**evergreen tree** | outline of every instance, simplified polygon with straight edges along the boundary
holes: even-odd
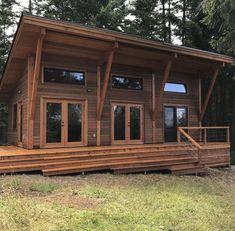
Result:
[[[128,21],[130,26],[126,29],[128,33],[139,35],[145,38],[153,38],[151,39],[159,38],[159,25],[160,27],[159,20],[159,15],[156,9],[157,9],[158,0],[136,0],[132,2],[131,6],[130,15],[131,15],[133,19]]]
[[[13,11],[12,9],[15,4],[17,4],[18,3],[14,0],[0,0],[0,74],[2,73],[4,66],[10,47],[10,42],[12,38],[13,34],[11,29],[15,24],[16,15]]]

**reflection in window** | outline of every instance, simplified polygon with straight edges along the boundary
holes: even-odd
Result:
[[[142,90],[143,88],[143,79],[139,78],[126,77],[120,76],[113,76],[112,79],[112,87],[115,88],[121,88],[135,90]]]
[[[85,74],[84,72],[76,71],[72,71],[59,69],[51,68],[44,68],[44,80],[45,82],[64,83],[72,84],[85,85]]]
[[[164,91],[167,92],[181,93],[186,94],[187,92],[187,88],[186,84],[178,83],[174,83],[168,82],[165,84]]]
[[[117,105],[118,106],[114,106],[114,139],[117,140],[125,140],[125,106],[121,106]]]

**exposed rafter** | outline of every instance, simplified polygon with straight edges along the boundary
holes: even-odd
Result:
[[[156,100],[155,108],[152,115],[152,120],[154,121],[156,120],[156,116],[161,104],[162,98],[164,92],[164,88],[165,84],[167,81],[169,77],[172,65],[172,59],[170,59],[167,63],[166,67],[165,68],[163,78],[160,84],[160,87],[158,96]]]
[[[107,62],[105,74],[104,80],[103,87],[101,94],[99,105],[97,113],[97,120],[101,120],[102,112],[103,112],[104,102],[107,94],[107,90],[110,76],[110,73],[113,61],[114,54],[115,52],[118,48],[118,44],[116,41],[113,47],[109,52]]]
[[[201,122],[203,118],[206,111],[207,106],[209,102],[210,97],[215,83],[219,72],[219,68],[216,68],[214,72],[212,80],[211,80],[209,88],[204,102],[202,107],[201,112],[199,116],[199,121]]]

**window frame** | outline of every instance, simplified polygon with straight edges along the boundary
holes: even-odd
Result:
[[[164,93],[174,94],[187,95],[188,95],[189,91],[188,88],[188,84],[183,82],[173,81],[167,81],[164,86]],[[165,91],[165,87],[167,83],[174,84],[183,85],[185,88],[186,92],[169,91]]]
[[[47,65],[43,65],[41,69],[41,71],[42,75],[41,73],[42,78],[41,80],[42,84],[59,84],[59,85],[63,84],[75,86],[86,87],[87,85],[87,71],[83,69],[79,69],[74,67],[66,66]],[[45,68],[52,69],[54,69],[64,71],[79,72],[84,73],[84,84],[69,83],[63,82],[49,82],[45,81],[44,70]]]
[[[144,81],[143,77],[139,77],[131,75],[119,74],[114,73],[116,74],[111,74],[110,82],[111,88],[111,89],[118,90],[128,90],[141,92],[144,91]],[[130,78],[135,79],[140,79],[142,83],[142,88],[140,89],[136,89],[121,87],[114,87],[113,84],[112,79],[113,81],[113,77],[120,77],[118,76],[122,77],[132,79]]]

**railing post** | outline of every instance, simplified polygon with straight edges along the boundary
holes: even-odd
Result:
[[[230,129],[231,128],[227,127],[227,143],[230,143]]]
[[[179,128],[177,128],[177,142],[180,143],[181,143],[181,140]]]
[[[207,130],[208,129],[204,128],[204,144],[208,143],[207,142]]]

